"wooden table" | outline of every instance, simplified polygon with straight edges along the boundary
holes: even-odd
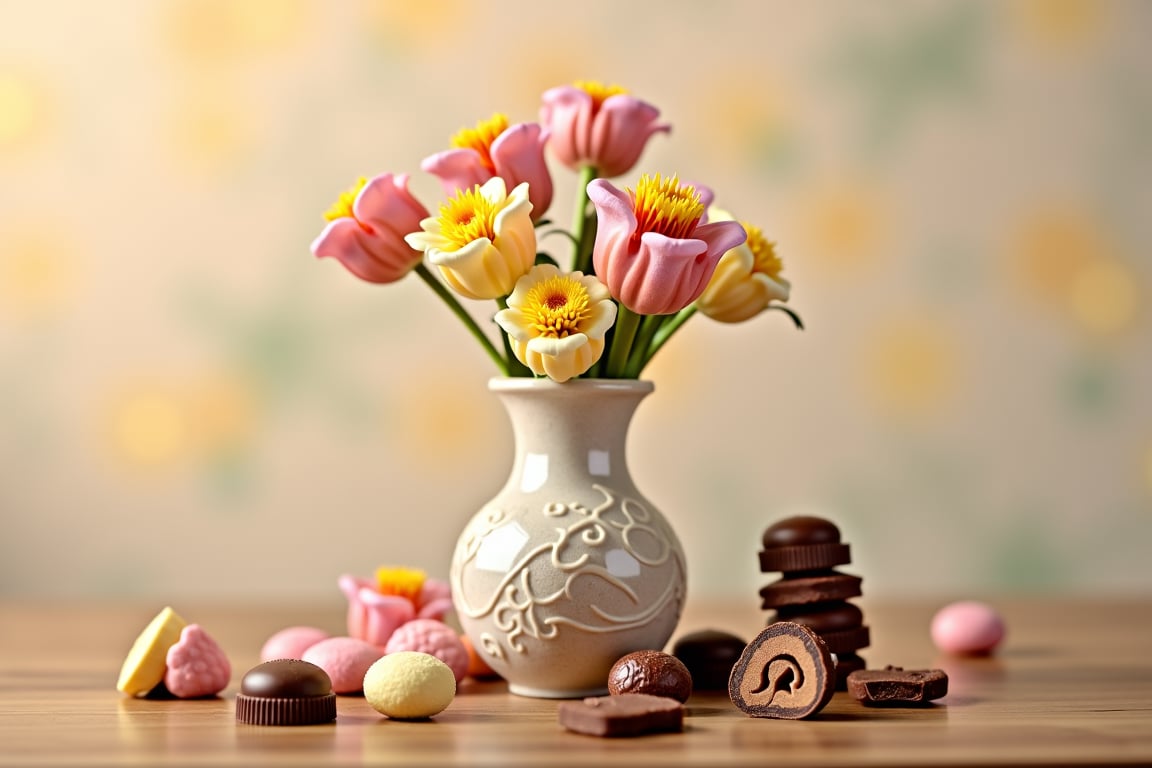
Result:
[[[894,604],[858,600],[872,629],[873,647],[863,652],[870,666],[940,667],[950,675],[950,694],[934,706],[921,709],[867,709],[842,692],[812,721],[749,719],[722,694],[696,694],[688,701],[685,732],[628,739],[602,739],[569,733],[557,725],[556,702],[510,696],[503,683],[465,681],[449,708],[429,722],[398,722],[381,717],[359,697],[339,697],[336,723],[298,728],[256,727],[235,722],[234,699],[242,673],[258,662],[259,647],[269,634],[290,624],[314,624],[340,633],[343,606],[175,604],[185,619],[202,624],[220,643],[233,661],[233,683],[220,698],[205,700],[151,700],[123,698],[114,687],[122,659],[136,634],[163,605],[154,603],[101,605],[0,602],[0,764],[25,766],[108,765],[460,765],[528,766],[560,765],[627,766],[1050,765],[1152,764],[1152,601],[1040,600],[997,601],[1009,625],[1009,637],[997,657],[959,660],[938,655],[928,637],[929,620],[938,603]],[[751,638],[765,619],[754,602],[740,605],[690,605],[679,631],[718,627]]]

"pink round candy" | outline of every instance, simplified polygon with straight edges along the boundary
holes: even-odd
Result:
[[[386,653],[401,651],[415,651],[430,654],[438,658],[451,668],[457,683],[461,682],[467,674],[469,659],[467,648],[454,629],[443,622],[433,619],[415,619],[404,624],[395,630],[389,639],[385,648]]]
[[[385,655],[382,649],[365,641],[349,637],[330,637],[313,645],[304,652],[302,659],[322,668],[331,679],[333,692],[339,694],[355,693],[362,690],[364,677],[369,667]]]
[[[974,655],[989,654],[999,645],[1005,634],[1004,621],[998,612],[988,604],[977,601],[958,601],[945,606],[936,613],[931,624],[931,636],[937,648],[946,653]]]
[[[329,633],[319,628],[307,626],[292,626],[279,631],[271,636],[264,644],[260,653],[261,662],[283,659],[292,659],[301,660],[305,651],[310,647],[321,641],[330,637]]]

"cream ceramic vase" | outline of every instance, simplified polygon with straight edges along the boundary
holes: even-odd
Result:
[[[619,657],[639,649],[663,649],[678,624],[685,596],[686,574],[682,546],[663,515],[634,486],[625,459],[626,434],[635,408],[654,388],[648,381],[593,379],[557,383],[547,379],[505,378],[491,380],[488,387],[502,400],[511,420],[515,443],[514,464],[506,486],[470,520],[457,542],[450,573],[453,601],[460,624],[488,664],[508,681],[511,692],[527,697],[568,698],[605,694],[610,667]]]

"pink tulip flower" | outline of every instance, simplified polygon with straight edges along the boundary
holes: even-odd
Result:
[[[532,220],[538,220],[550,206],[553,195],[553,184],[544,156],[548,132],[536,123],[524,123],[508,126],[506,117],[498,114],[489,120],[480,122],[475,129],[465,129],[452,138],[453,148],[427,157],[421,164],[423,170],[438,177],[447,196],[482,185],[494,176],[502,177],[510,190],[523,182],[528,182],[528,196],[532,204]]]
[[[348,601],[347,626],[349,636],[360,639],[383,648],[395,630],[409,621],[426,618],[440,620],[452,609],[449,584],[437,579],[425,579],[422,572],[405,569],[380,569],[376,582],[346,574],[339,577],[338,584]]]
[[[650,136],[655,132],[670,132],[670,125],[657,122],[659,110],[652,105],[631,96],[618,87],[606,87],[597,83],[586,82],[549,89],[542,95],[541,122],[550,132],[548,144],[555,157],[567,167],[577,170],[584,166],[593,166],[601,177],[615,177],[627,172],[636,164]]]
[[[735,220],[700,224],[712,196],[710,190],[679,184],[676,177],[663,180],[645,175],[639,181],[636,192],[618,189],[603,179],[593,180],[586,190],[597,211],[598,225],[593,252],[594,272],[608,287],[613,297],[635,313],[643,315],[673,314],[692,303],[704,291],[722,255],[746,240],[745,229]]]
[[[404,236],[420,229],[420,222],[430,214],[407,189],[408,175],[385,173],[367,181],[362,179],[355,188],[344,193],[326,214],[330,222],[310,246],[314,256],[335,258],[354,275],[368,282],[381,284],[395,282],[407,274],[422,260],[423,252],[412,249],[404,240]]]

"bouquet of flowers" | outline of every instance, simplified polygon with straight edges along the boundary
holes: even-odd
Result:
[[[415,271],[463,322],[505,376],[546,376],[560,383],[576,377],[635,378],[675,332],[697,311],[721,323],[741,322],[770,309],[782,310],[802,329],[800,318],[786,305],[790,288],[772,242],[756,227],[712,206],[713,192],[705,186],[681,182],[676,175],[642,174],[634,188],[619,189],[607,180],[632,170],[652,135],[670,130],[655,107],[617,87],[584,81],[544,92],[539,122],[511,124],[502,113],[456,133],[449,149],[425,158],[420,167],[440,179],[446,198],[434,216],[408,191],[408,175],[387,173],[361,180],[327,211],[328,224],[311,245],[315,256],[335,258],[359,279],[382,284],[394,282]],[[553,182],[545,156],[546,148],[557,161],[579,175],[572,229],[555,228],[544,216],[553,200]],[[495,300],[494,319],[499,346],[459,300]],[[565,271],[554,257],[538,248],[538,236],[563,235],[571,247],[570,269]]]

